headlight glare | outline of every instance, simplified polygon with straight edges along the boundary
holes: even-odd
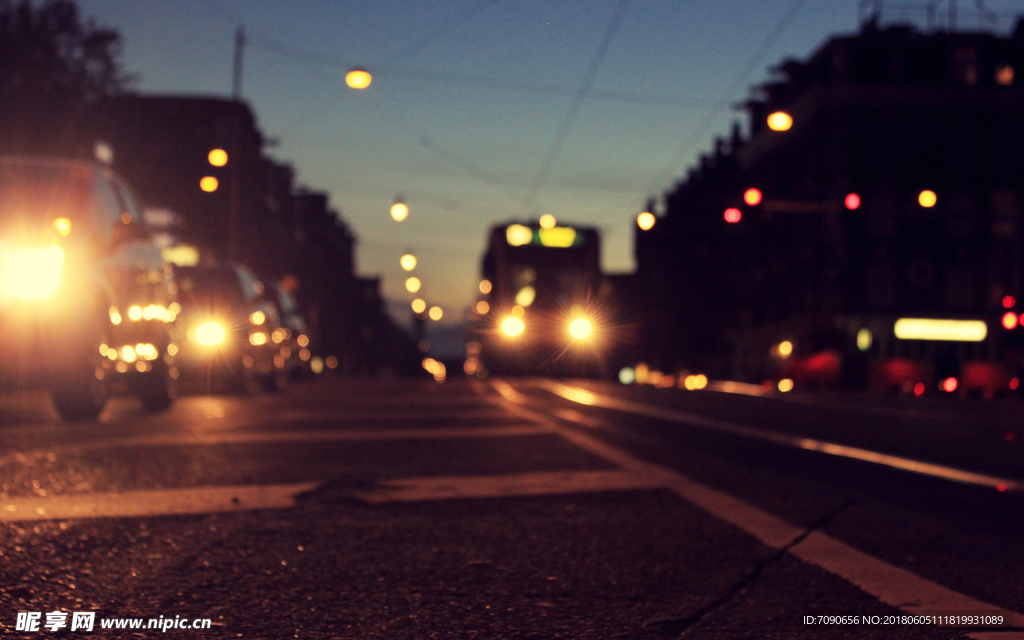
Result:
[[[0,264],[0,289],[9,296],[23,300],[40,300],[52,297],[60,286],[63,262],[65,257],[63,249],[55,244],[44,248],[15,251],[5,256]]]

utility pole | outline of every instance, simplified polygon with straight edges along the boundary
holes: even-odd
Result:
[[[233,261],[239,260],[241,191],[241,165],[243,160],[241,127],[243,106],[241,99],[242,76],[245,41],[244,26],[238,25],[235,35],[232,87],[232,131],[230,173],[230,184],[228,220],[227,259]]]
[[[238,25],[236,29],[233,69],[232,99],[236,101],[240,100],[241,96],[242,77],[245,40],[245,34],[243,25]]]

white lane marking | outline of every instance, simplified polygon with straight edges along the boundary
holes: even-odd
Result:
[[[509,410],[549,427],[574,444],[637,475],[650,477],[694,505],[750,534],[772,549],[785,549],[805,561],[842,578],[882,601],[907,612],[1000,612],[1014,617],[1018,624],[1024,620],[1024,615],[983,602],[949,589],[852,548],[848,545],[821,532],[813,532],[802,540],[796,542],[805,532],[779,518],[720,491],[695,482],[667,468],[640,460],[625,452],[580,432],[566,429],[543,413],[526,407],[532,401],[503,381],[492,379],[491,384],[503,397]],[[566,387],[571,391],[579,393],[580,397],[595,396],[587,391]]]
[[[323,410],[293,410],[267,417],[262,422],[280,421],[287,422],[314,421],[327,421],[340,424],[348,422],[365,421],[422,420],[428,416],[431,420],[446,419],[459,419],[463,420],[501,418],[506,415],[490,406],[473,405],[473,408],[460,409],[456,407],[449,406],[434,408],[391,407],[372,409],[354,409],[348,408],[333,411]]]
[[[25,464],[34,457],[51,457],[55,455],[120,448],[155,446],[171,446],[305,442],[415,440],[513,437],[545,434],[551,431],[532,425],[513,425],[500,427],[428,428],[323,431],[223,432],[207,434],[161,434],[74,444],[30,452],[10,454],[0,457],[0,466],[12,463]]]
[[[661,488],[657,479],[646,478],[624,471],[554,471],[490,476],[459,476],[404,478],[385,481],[376,489],[354,492],[355,496],[367,502],[375,504],[391,502],[426,501],[465,498],[487,498],[529,496]]]
[[[17,498],[0,500],[0,522],[89,518],[114,518],[196,514],[286,508],[295,506],[295,496],[318,487],[317,483],[296,483],[292,484],[227,486],[175,489],[130,491],[118,493],[99,493],[41,498]]]
[[[968,596],[948,589],[904,569],[899,568],[858,550],[819,531],[814,531],[789,551],[795,556],[843,577],[868,592],[874,594],[883,602],[909,613],[924,614],[934,614],[940,611],[951,613],[971,612],[977,613],[1006,611],[998,607],[978,601]]]
[[[951,481],[996,489],[1000,491],[1024,491],[1024,483],[1013,480],[851,446],[792,435],[765,428],[748,426],[711,418],[687,412],[663,408],[599,394],[548,380],[535,380],[530,383],[573,402],[647,417],[690,425],[774,444],[858,460]]]

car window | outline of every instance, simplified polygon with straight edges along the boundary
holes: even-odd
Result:
[[[113,183],[120,201],[123,205],[122,210],[123,213],[128,213],[133,221],[138,223],[142,221],[142,212],[138,200],[130,186],[124,180],[116,177]]]
[[[75,222],[89,224],[93,222],[92,180],[88,172],[69,167],[12,163],[0,163],[0,224],[45,222],[59,218],[67,218]]]
[[[108,240],[111,236],[112,228],[121,222],[122,206],[111,183],[104,177],[99,177],[95,182],[95,198],[97,209],[97,219],[101,232]]]
[[[218,306],[222,305],[236,307],[243,305],[245,300],[238,277],[234,271],[226,269],[195,268],[190,267],[180,267],[175,270],[175,277],[178,289],[179,300],[185,308],[194,307]]]

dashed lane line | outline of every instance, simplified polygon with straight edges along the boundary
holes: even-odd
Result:
[[[116,518],[200,514],[294,507],[296,496],[316,488],[318,483],[293,483],[295,484],[227,486],[160,490],[148,490],[39,498],[21,498],[0,500],[0,522],[7,522],[89,518]]]
[[[953,612],[990,613],[1011,616],[1015,625],[1024,625],[1024,615],[1001,608],[949,589],[858,550],[820,531],[808,532],[725,493],[693,481],[667,468],[641,460],[615,447],[577,431],[565,428],[542,412],[528,408],[532,400],[502,380],[492,380],[491,385],[502,397],[508,409],[550,428],[574,444],[626,470],[659,483],[694,505],[748,533],[773,549],[786,549],[795,556],[842,578],[889,605],[911,614],[934,614],[938,612]],[[571,396],[588,398],[586,404],[597,402],[600,397],[585,391],[556,383],[550,383],[565,388]]]
[[[580,404],[689,425],[782,446],[818,452],[829,455],[857,460],[945,480],[994,489],[1001,491],[1024,491],[1024,483],[1013,479],[1003,478],[876,451],[798,436],[760,427],[753,427],[677,410],[664,408],[595,393],[549,380],[532,380],[532,384],[570,401]]]

